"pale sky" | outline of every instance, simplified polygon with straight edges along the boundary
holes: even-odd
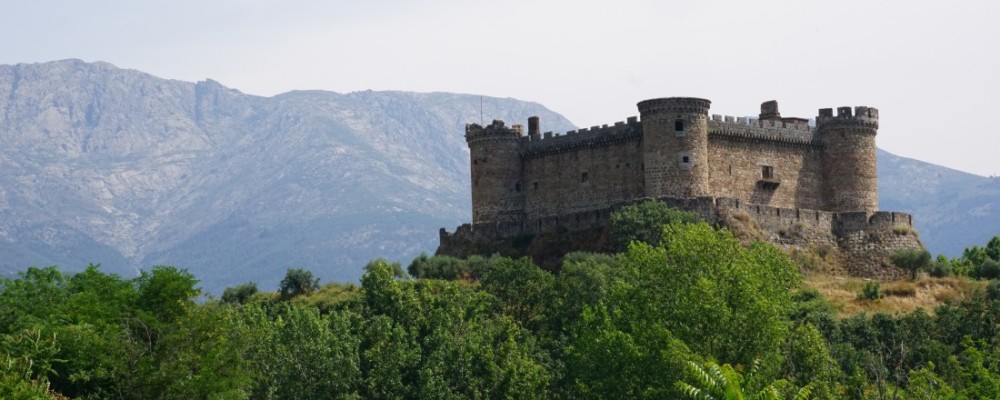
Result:
[[[537,101],[583,127],[620,121],[637,113],[635,103],[646,98],[681,96],[705,97],[713,102],[711,114],[757,115],[761,101],[778,99],[782,116],[814,117],[818,108],[866,105],[880,109],[879,147],[894,153],[985,176],[1000,175],[1000,1],[730,1],[535,1],[509,0],[485,2],[464,1],[198,0],[90,1],[6,0],[0,18],[5,38],[0,41],[0,64],[32,63],[71,58],[101,61],[171,79],[197,81],[209,78],[246,93],[267,96],[301,88],[347,92],[363,90],[447,91]]]

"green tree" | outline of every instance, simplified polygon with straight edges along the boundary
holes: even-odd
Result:
[[[247,302],[259,291],[255,282],[248,282],[232,287],[226,288],[223,293],[221,299],[223,303],[242,304]]]
[[[911,280],[915,280],[918,272],[930,269],[932,260],[931,255],[928,251],[921,249],[904,249],[893,254],[890,259],[894,265],[911,273]]]
[[[314,277],[310,271],[299,268],[288,268],[285,276],[280,283],[279,288],[280,297],[286,300],[299,295],[309,294],[319,289],[319,279]]]
[[[647,243],[653,246],[660,245],[663,226],[674,223],[693,223],[699,220],[696,214],[675,209],[668,206],[663,202],[652,200],[624,207],[612,214],[611,221],[611,230],[616,242],[618,250],[622,251],[626,250],[631,242],[636,241]]]
[[[1000,262],[1000,235],[991,238],[987,244],[985,250],[986,256],[995,261]]]
[[[136,282],[138,292],[137,303],[138,308],[150,313],[158,320],[164,322],[170,322],[182,315],[194,305],[194,299],[200,294],[200,290],[196,286],[198,280],[189,272],[185,269],[181,269],[171,266],[154,266],[150,272],[142,271]]]
[[[708,362],[701,366],[694,362],[688,362],[688,369],[695,385],[689,384],[683,381],[678,381],[676,385],[681,392],[688,398],[702,400],[742,400],[746,399],[763,400],[779,400],[784,398],[782,391],[788,391],[788,383],[781,380],[773,382],[761,388],[753,388],[752,385],[756,377],[757,370],[760,364],[755,362],[745,374],[741,374],[728,364],[720,366],[712,362]],[[805,400],[811,398],[811,389],[808,385],[792,392],[791,400]]]

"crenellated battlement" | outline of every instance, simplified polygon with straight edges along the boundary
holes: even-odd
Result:
[[[708,134],[739,139],[771,141],[794,144],[812,144],[819,145],[814,129],[810,127],[807,120],[801,119],[773,120],[765,120],[754,118],[726,116],[713,114],[708,123]]]
[[[547,132],[540,136],[521,137],[522,155],[526,157],[533,157],[567,151],[590,146],[600,146],[630,140],[638,140],[642,133],[642,126],[637,117],[630,117],[625,121],[620,121],[611,125],[607,124],[565,132],[564,134],[555,134]]]
[[[826,126],[854,126],[874,134],[878,127],[879,112],[877,108],[864,106],[857,106],[853,108],[844,106],[837,108],[837,112],[835,116],[832,108],[824,108],[818,110],[818,115],[816,119],[816,124],[818,128]]]
[[[484,127],[478,124],[474,123],[467,124],[465,130],[465,137],[468,143],[472,143],[484,140],[515,140],[523,136],[523,129],[521,125],[515,125],[508,128],[502,120],[494,120],[491,124]]]

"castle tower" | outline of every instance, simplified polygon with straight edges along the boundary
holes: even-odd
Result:
[[[708,155],[708,135],[707,131],[708,113],[711,102],[706,99],[673,97],[646,100],[638,103],[643,132],[642,145],[644,184],[645,195],[649,197],[697,197],[710,195]]]
[[[853,110],[849,107],[839,107],[835,117],[832,109],[820,109],[816,121],[817,131],[824,144],[824,151],[822,155],[822,165],[824,184],[823,194],[827,210],[837,212],[860,211],[873,212],[878,210],[875,136],[878,128],[878,109],[859,106]]]
[[[502,121],[494,120],[490,125],[483,127],[477,124],[467,124],[465,136],[470,149],[472,190],[472,205],[473,223],[516,221],[522,220],[524,216],[524,200],[522,184],[522,165],[518,151],[519,141],[522,133],[520,124],[507,128]]]

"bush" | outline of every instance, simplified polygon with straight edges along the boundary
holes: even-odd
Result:
[[[915,279],[917,272],[928,270],[931,264],[931,256],[928,251],[920,249],[905,249],[897,252],[890,257],[892,264],[911,273],[911,279]]]
[[[996,279],[1000,278],[1000,263],[991,259],[987,259],[981,264],[976,268],[975,274],[976,278],[989,280]]]
[[[699,219],[696,214],[675,209],[668,206],[663,202],[652,200],[624,207],[614,213],[611,217],[611,229],[619,251],[625,251],[631,242],[636,241],[643,242],[655,247],[659,245],[661,241],[663,226],[675,223],[696,223]]]
[[[876,300],[880,299],[884,296],[881,290],[880,284],[875,282],[867,282],[864,287],[862,291],[858,296],[858,299],[863,300]]]
[[[311,293],[319,288],[319,279],[314,277],[310,271],[299,268],[288,268],[286,275],[280,283],[280,297],[283,299],[289,299],[296,296]]]
[[[226,288],[223,293],[221,299],[224,303],[241,304],[248,302],[252,296],[258,292],[257,284],[253,282],[247,282],[234,287]]]
[[[949,276],[952,272],[951,264],[947,258],[940,254],[932,264],[928,272],[930,276],[937,278],[943,278]]]

